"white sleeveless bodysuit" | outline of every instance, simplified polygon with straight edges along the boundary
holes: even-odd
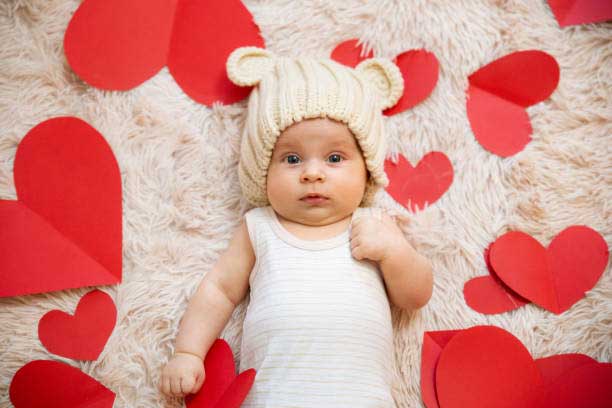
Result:
[[[394,407],[391,391],[393,370],[393,337],[390,307],[381,273],[374,262],[357,260],[351,256],[349,237],[350,229],[332,238],[321,240],[303,240],[286,230],[280,222],[271,206],[252,209],[245,214],[249,234],[257,259],[250,275],[250,300],[244,321],[241,351],[240,372],[253,367],[257,372],[254,383],[242,407],[290,408],[387,408]],[[360,208],[353,215],[353,220],[369,211],[380,218],[380,210]]]

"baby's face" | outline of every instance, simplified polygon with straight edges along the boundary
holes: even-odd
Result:
[[[326,225],[346,218],[358,207],[364,195],[368,172],[361,151],[356,140],[345,124],[326,118],[317,118],[302,121],[292,125],[283,131],[276,142],[267,174],[267,194],[270,204],[276,212],[285,218],[302,224],[315,226]],[[306,201],[305,196],[315,193],[326,198],[319,201]]]

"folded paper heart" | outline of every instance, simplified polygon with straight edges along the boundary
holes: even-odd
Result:
[[[559,66],[553,57],[541,51],[531,50],[512,53],[488,64],[469,76],[469,86],[467,92],[467,114],[474,136],[486,150],[503,157],[511,156],[522,150],[531,139],[532,128],[525,108],[542,101],[550,96],[557,86],[559,79]]]
[[[559,233],[546,248],[529,235],[518,231],[510,231],[499,238],[491,245],[490,258],[492,271],[516,294],[556,314],[562,313],[585,296],[585,292],[593,288],[602,274],[608,262],[609,252],[606,242],[599,233],[586,226],[571,226]],[[491,277],[482,284],[482,277],[474,282],[469,281],[463,289],[467,304],[474,309],[483,313],[497,313],[514,309],[516,305],[508,298],[508,292],[515,301],[517,296],[504,290],[505,286],[497,285]]]
[[[389,179],[389,184],[385,189],[398,203],[414,212],[437,201],[451,185],[453,180],[453,168],[451,163],[443,152],[430,152],[423,157],[415,168],[400,153],[398,157],[398,164],[393,163],[390,159],[385,160],[385,171]]]
[[[553,408],[606,407],[611,406],[612,396],[609,392],[609,385],[612,378],[612,364],[599,362],[587,356],[579,354],[559,355],[533,360],[521,342],[505,330],[492,326],[478,326],[463,330],[425,332],[423,341],[421,371],[421,386],[423,402],[427,408],[481,407],[528,407]]]
[[[188,395],[185,399],[187,408],[239,408],[250,390],[254,381],[256,373],[255,369],[248,369],[236,376],[233,355],[229,345],[224,339],[216,339],[207,354],[204,363],[206,377],[201,389],[195,395]]]
[[[80,370],[67,364],[55,361],[35,360],[20,368],[15,374],[11,382],[9,391],[10,399],[15,408],[108,408],[112,408],[116,395],[110,390],[91,377]]]
[[[232,103],[247,97],[251,87],[239,87],[230,82],[226,75],[225,64],[230,53],[237,47],[250,45],[265,48],[264,42],[250,13],[240,0],[131,0],[84,0],[75,12],[67,28],[64,39],[64,49],[69,64],[78,76],[93,87],[110,90],[126,90],[141,84],[167,65],[172,76],[187,95],[199,103],[210,105],[214,102]]]
[[[489,275],[474,278],[465,283],[464,288],[464,297],[468,306],[475,310],[485,314],[497,314],[517,309],[530,302],[518,294],[509,287],[500,279],[492,268],[490,262],[490,246],[483,252]]]
[[[79,360],[96,360],[102,351],[116,323],[116,308],[111,296],[99,290],[94,290],[82,297],[77,306],[74,316],[58,310],[54,310],[45,314],[39,322],[38,329],[39,339],[49,352],[61,356]]]
[[[451,338],[462,330],[450,330],[448,331],[432,331],[424,333],[422,346],[421,377],[420,381],[422,400],[427,408],[439,408],[438,399],[435,384],[435,374],[440,354]]]
[[[394,106],[385,110],[383,113],[388,116],[397,114],[413,107],[420,103],[429,97],[438,81],[439,69],[439,64],[435,54],[423,49],[405,51],[395,57],[394,61],[399,68],[404,81],[404,91],[402,96]],[[337,46],[332,52],[330,57],[334,60],[350,67],[354,67],[360,62],[374,56],[373,52],[364,53],[363,48],[356,39],[351,39],[343,42]]]
[[[71,117],[59,117],[42,122],[29,131],[17,148],[14,165],[14,178],[18,201],[0,200],[0,281],[0,296],[14,296],[88,286],[115,284],[121,281],[122,255],[122,226],[121,179],[118,165],[110,147],[99,132],[82,120]]]
[[[602,22],[612,20],[612,1],[604,0],[547,0],[560,27],[564,27],[574,25]]]

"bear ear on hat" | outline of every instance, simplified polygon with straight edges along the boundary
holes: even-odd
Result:
[[[228,78],[235,84],[239,86],[253,86],[258,84],[265,74],[273,69],[275,61],[275,55],[271,52],[265,49],[252,46],[236,48],[229,56],[226,63],[226,67]]]
[[[391,107],[395,105],[403,94],[404,87],[404,83],[402,75],[397,65],[390,60],[385,58],[370,58],[363,61],[356,66],[355,70],[367,78],[367,79],[379,93],[381,98],[381,109],[383,110]]]

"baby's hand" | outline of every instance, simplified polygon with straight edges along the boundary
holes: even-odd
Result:
[[[358,260],[367,259],[377,262],[379,262],[386,258],[399,244],[406,241],[405,237],[393,219],[388,215],[383,212],[382,221],[374,216],[365,215],[353,220],[351,227],[350,242],[352,256]]]
[[[162,372],[160,384],[160,390],[165,394],[169,396],[184,396],[189,393],[196,393],[201,387],[204,381],[205,377],[204,365],[201,359],[194,355],[183,353],[176,353],[172,359],[167,363]]]

